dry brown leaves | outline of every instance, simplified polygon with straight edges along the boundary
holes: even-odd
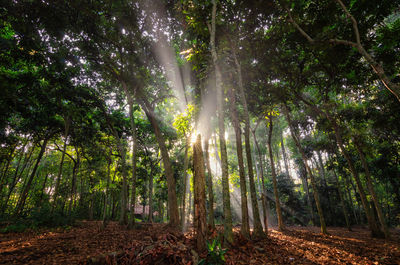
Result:
[[[0,264],[83,264],[93,262],[99,264],[195,264],[197,257],[197,253],[193,252],[193,233],[182,234],[161,224],[143,225],[139,229],[129,230],[114,223],[110,223],[103,231],[99,222],[81,222],[80,225],[69,230],[58,229],[49,231],[4,234],[0,235]],[[350,233],[343,228],[329,228],[330,235],[320,235],[317,228],[306,228],[292,227],[283,233],[271,229],[267,239],[256,241],[249,241],[244,238],[235,230],[235,244],[231,246],[226,254],[227,264],[400,264],[400,243],[398,230],[393,230],[393,239],[388,241],[380,239],[371,239],[367,230],[359,228]],[[203,252],[200,257],[204,256]]]

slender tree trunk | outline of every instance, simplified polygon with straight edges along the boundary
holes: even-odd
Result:
[[[329,114],[325,111],[323,111],[313,104],[304,99],[305,98],[300,97],[301,100],[309,106],[315,111],[319,114],[326,117],[332,125],[334,132],[336,140],[340,150],[345,158],[348,164],[350,171],[355,179],[361,200],[368,222],[372,237],[378,237],[382,236],[382,234],[373,216],[363,187],[357,171],[352,160],[346,150],[344,146],[341,129],[334,118]]]
[[[121,156],[120,163],[121,163],[122,179],[121,200],[121,209],[119,223],[122,224],[127,224],[127,176],[126,153],[125,147],[118,135],[116,133],[117,143],[117,147]]]
[[[107,223],[107,208],[109,191],[109,187],[111,175],[111,162],[112,164],[111,153],[110,156],[108,160],[107,171],[107,180],[106,189],[104,195],[103,216],[102,214],[102,225],[103,229],[106,227]]]
[[[333,175],[334,173],[335,181],[336,185],[340,201],[343,212],[345,218],[346,226],[349,231],[352,231],[351,226],[349,219],[349,216],[344,202],[343,193],[342,195],[339,179],[336,173],[335,169],[332,169]]]
[[[28,151],[24,156],[24,153],[25,147],[27,143],[26,143],[21,150],[20,158],[18,160],[14,175],[9,186],[6,198],[4,202],[4,204],[0,199],[0,203],[3,203],[1,209],[1,213],[4,213],[6,209],[11,195],[16,185],[29,161],[32,154],[33,154],[35,147],[35,143],[33,143],[33,145],[30,151]],[[24,160],[22,169],[21,174],[19,174],[19,170],[22,160]]]
[[[209,138],[211,137],[206,137],[205,141],[204,139],[205,157],[206,167],[207,169],[206,182],[208,194],[208,225],[210,225],[213,229],[215,225],[214,222],[214,204],[213,183],[213,179],[211,169],[209,153]]]
[[[361,201],[364,208],[371,232],[372,237],[379,237],[381,236],[381,232],[378,227],[374,218],[373,217],[370,206],[368,201],[363,187],[361,181],[353,163],[349,155],[345,149],[344,146],[341,136],[340,130],[338,126],[334,124],[335,135],[338,142],[339,147],[347,162],[349,166],[351,172],[356,182],[357,187],[359,192]]]
[[[205,176],[204,161],[201,143],[202,143],[200,134],[198,135],[195,143],[193,146],[193,153],[194,175],[194,204],[195,212],[194,221],[194,225],[196,233],[196,244],[198,252],[202,252],[206,247],[206,216],[205,193]]]
[[[53,198],[53,202],[52,211],[56,208],[57,204],[57,198],[59,194],[59,188],[61,180],[62,175],[62,171],[67,147],[67,143],[69,130],[69,117],[65,118],[65,123],[64,144],[62,152],[61,160],[59,165],[58,174],[57,174],[55,190]]]
[[[184,173],[183,171],[184,176],[183,178],[184,186],[183,184],[184,190],[183,188],[182,203],[181,222],[182,230],[185,231],[186,229],[186,194],[188,186],[188,175],[187,173],[189,161],[188,154],[190,142],[190,137],[188,136],[186,136],[185,143],[186,144],[185,148],[184,167]]]
[[[131,160],[132,166],[132,173],[131,200],[130,204],[131,214],[129,222],[129,226],[130,228],[134,227],[135,223],[135,216],[134,212],[136,201],[136,190],[137,168],[136,162],[137,158],[137,146],[136,125],[134,120],[133,105],[133,99],[130,94],[131,93],[127,93],[129,108],[130,124],[131,128],[132,140],[132,156]]]
[[[217,54],[215,41],[216,29],[216,11],[217,7],[216,0],[212,0],[213,7],[212,8],[212,20],[210,28],[210,42],[212,58],[214,66],[216,83],[217,105],[219,136],[221,156],[222,180],[223,205],[224,221],[224,234],[225,244],[228,245],[233,243],[232,222],[232,217],[230,201],[229,184],[228,164],[227,157],[226,143],[225,139],[224,110],[224,103],[223,96],[222,79],[221,74],[218,63],[218,58]]]
[[[259,209],[258,206],[257,197],[254,178],[253,165],[251,153],[250,136],[250,121],[248,109],[244,91],[240,62],[237,58],[235,48],[232,48],[232,52],[235,64],[238,77],[238,83],[240,99],[243,106],[245,123],[244,133],[245,139],[245,148],[247,161],[247,165],[249,180],[250,192],[252,205],[253,215],[254,235],[256,238],[265,237],[260,219]]]
[[[321,154],[319,150],[317,150],[316,153],[317,155],[315,159],[316,168],[318,169],[320,175],[322,180],[322,184],[324,188],[325,192],[325,197],[327,198],[328,202],[328,208],[329,210],[330,216],[334,216],[334,212],[332,208],[333,202],[332,204],[330,192],[327,180],[327,177],[323,162]]]
[[[105,110],[103,110],[106,119],[109,127],[116,141],[117,148],[120,155],[121,156],[120,161],[121,168],[122,174],[122,187],[120,197],[121,203],[120,205],[121,209],[120,214],[119,223],[124,225],[128,224],[127,211],[127,179],[128,177],[126,161],[126,150],[125,145],[115,129]]]
[[[150,223],[153,223],[153,182],[154,166],[152,162],[151,163],[151,169],[149,179],[149,189],[148,193],[149,201],[149,215],[148,219]]]
[[[281,140],[281,146],[282,152],[285,168],[285,170],[288,177],[289,175],[289,168],[286,152],[284,144],[283,134],[282,130],[280,134]]]
[[[230,113],[235,133],[236,141],[236,148],[239,170],[240,183],[241,199],[241,209],[242,213],[241,234],[246,238],[250,238],[250,230],[248,209],[247,200],[247,192],[244,166],[243,157],[242,143],[240,123],[239,124],[238,116],[235,104],[236,104],[235,96],[232,88],[230,88],[228,94],[229,94],[230,102],[229,106],[230,108]]]
[[[176,183],[168,152],[168,150],[166,146],[164,137],[161,132],[157,121],[152,107],[145,97],[139,93],[140,98],[140,102],[144,111],[150,122],[153,128],[155,135],[157,141],[159,146],[167,180],[168,196],[168,213],[170,218],[169,222],[170,226],[175,227],[180,227],[178,205],[176,193]]]
[[[327,232],[325,220],[323,212],[321,205],[317,187],[314,177],[310,168],[307,162],[307,158],[298,138],[294,129],[291,122],[290,115],[286,106],[284,106],[283,109],[285,115],[291,132],[292,137],[298,149],[301,154],[303,161],[303,162],[310,177],[311,183],[313,190],[314,199],[317,207],[318,214],[320,219],[321,233],[323,234],[327,234]]]
[[[253,133],[253,137],[256,148],[258,154],[260,166],[260,170],[262,186],[261,195],[263,211],[264,230],[266,235],[268,235],[268,214],[269,210],[268,207],[268,203],[266,195],[267,193],[264,179],[263,168],[263,161],[261,152],[256,136],[256,129],[255,129],[251,132]]]
[[[189,187],[189,192],[188,201],[189,205],[187,215],[187,220],[188,222],[192,221],[190,219],[190,217],[192,213],[192,193]],[[190,187],[190,185],[191,178],[189,175],[189,179],[188,181]]]
[[[363,167],[365,171],[365,175],[367,182],[367,186],[372,198],[378,217],[386,239],[390,239],[390,234],[384,217],[380,203],[375,191],[372,181],[371,175],[365,156],[358,140],[354,137],[353,139],[357,150],[359,154]]]
[[[70,197],[71,199],[68,208],[68,215],[70,215],[72,210],[72,206],[74,202],[75,198],[76,190],[76,179],[77,173],[80,163],[80,159],[79,152],[77,147],[75,147],[76,155],[77,153],[76,161],[74,161],[73,174],[72,172],[71,188]]]
[[[354,206],[353,199],[351,195],[351,185],[348,177],[345,177],[346,181],[345,190],[346,188],[349,204],[350,202],[350,207],[352,211],[354,216],[355,224],[360,224],[359,218],[358,218],[356,210]],[[347,184],[347,188],[346,186]]]
[[[41,146],[41,148],[37,158],[33,169],[28,179],[28,181],[21,195],[20,201],[19,202],[15,211],[15,216],[18,216],[22,211],[24,207],[26,199],[32,183],[34,177],[38,168],[40,162],[46,149],[47,143],[49,139],[49,137],[47,138],[45,138]]]
[[[285,228],[282,215],[281,209],[278,192],[276,175],[274,162],[272,148],[271,142],[272,140],[273,124],[272,117],[269,117],[269,131],[267,144],[268,146],[270,160],[271,172],[273,183],[274,192],[276,205],[276,209],[278,221],[278,229],[282,232]]]
[[[312,201],[309,190],[307,174],[307,171],[305,167],[304,163],[304,161],[302,165],[304,168],[303,167],[304,174],[301,178],[303,183],[303,186],[306,192],[307,198],[307,202],[310,213],[311,219],[313,226],[315,226],[315,219],[313,207]]]
[[[2,175],[0,179],[0,203],[2,200],[2,195],[3,185],[6,181],[7,174],[10,167],[10,164],[11,162],[14,158],[13,154],[14,154],[17,145],[16,144],[13,148],[13,149],[8,156],[7,160],[4,166],[2,171]],[[26,142],[22,148],[22,150],[25,148]]]

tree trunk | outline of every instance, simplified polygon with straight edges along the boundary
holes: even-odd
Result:
[[[187,172],[188,168],[189,161],[188,154],[190,142],[190,137],[186,136],[185,143],[185,149],[184,166],[184,170],[183,174],[184,174],[183,180],[184,184],[183,187],[182,204],[181,221],[182,231],[185,231],[186,229],[186,203],[186,195],[188,186],[189,186],[190,189],[190,185],[188,185],[188,176]]]
[[[11,183],[8,189],[7,196],[1,208],[1,213],[4,213],[7,207],[9,200],[14,189],[23,172],[28,164],[33,153],[35,148],[35,143],[32,144],[31,150],[27,152],[24,157],[24,152],[26,144],[25,144],[21,150],[21,154],[19,159],[18,160],[14,175],[11,181]],[[20,163],[21,165],[22,160],[24,160],[22,169],[20,175],[19,173]],[[2,199],[0,202],[2,203]]]
[[[28,180],[28,181],[21,195],[21,197],[15,211],[15,216],[18,216],[22,211],[24,207],[26,199],[32,183],[34,177],[38,168],[40,162],[46,149],[47,143],[49,139],[49,137],[43,140],[40,151],[36,160],[36,162]]]
[[[213,229],[215,225],[214,222],[214,202],[213,185],[213,181],[211,169],[209,153],[209,137],[206,137],[204,141],[205,155],[206,168],[207,168],[206,182],[208,194],[208,221],[208,225],[210,225]]]
[[[239,170],[241,198],[242,223],[241,221],[241,234],[246,238],[250,239],[250,230],[248,209],[247,200],[247,191],[244,166],[243,157],[242,143],[241,132],[240,124],[238,118],[237,110],[235,105],[236,103],[234,92],[232,88],[230,88],[228,94],[229,94],[230,102],[229,106],[231,118],[235,133],[236,141],[236,148]]]
[[[348,164],[350,171],[355,179],[361,200],[368,222],[372,237],[378,237],[382,236],[382,234],[373,216],[363,187],[357,171],[352,160],[351,159],[344,146],[341,129],[334,118],[329,114],[325,111],[323,111],[313,104],[307,100],[299,96],[300,100],[301,100],[309,106],[316,112],[321,115],[326,117],[331,124],[333,128],[336,140],[340,150],[345,158]]]
[[[57,198],[59,194],[59,188],[61,180],[62,172],[64,161],[67,145],[68,136],[69,130],[69,118],[67,117],[64,122],[65,127],[64,138],[64,144],[60,163],[56,180],[55,193],[54,191],[53,202],[52,211],[56,208],[57,204]]]
[[[120,163],[121,163],[122,179],[122,186],[120,198],[121,198],[121,209],[119,223],[124,225],[127,224],[127,179],[126,158],[126,152],[125,147],[121,140],[117,134],[116,132],[115,132],[117,143],[117,147],[121,156]]]
[[[285,168],[285,170],[288,177],[289,175],[289,168],[286,152],[284,145],[283,133],[282,130],[280,134],[281,138],[281,146],[282,152]]]
[[[80,163],[80,159],[79,152],[77,147],[75,147],[76,152],[77,156],[76,161],[74,161],[73,174],[72,172],[71,188],[70,197],[71,199],[68,208],[68,215],[72,214],[71,213],[73,203],[75,199],[76,187],[76,179],[77,173]]]
[[[332,208],[333,203],[332,203],[328,185],[326,172],[324,166],[321,153],[318,149],[316,152],[317,156],[315,159],[316,168],[317,168],[320,174],[322,181],[323,186],[325,191],[325,197],[327,198],[328,202],[328,207],[330,215],[330,216],[334,216],[334,212]]]
[[[270,160],[271,172],[273,183],[274,192],[276,205],[276,209],[278,221],[278,229],[282,232],[285,228],[283,221],[283,219],[281,209],[278,192],[276,175],[274,162],[272,148],[271,143],[272,139],[273,125],[272,117],[269,116],[269,131],[267,144],[268,146]]]
[[[153,221],[153,182],[154,166],[152,162],[151,163],[151,167],[149,179],[149,189],[148,193],[149,203],[149,215],[148,219],[151,224]]]
[[[262,186],[261,195],[263,211],[264,230],[267,235],[268,233],[268,212],[269,212],[267,199],[266,194],[267,193],[264,179],[263,168],[263,161],[261,152],[256,136],[256,129],[255,129],[251,132],[253,133],[253,137],[256,148],[258,154],[260,166],[260,170]]]
[[[250,192],[252,205],[253,215],[254,235],[256,238],[265,237],[260,219],[259,209],[258,206],[257,197],[254,178],[253,165],[251,153],[250,136],[250,121],[248,109],[244,91],[240,62],[238,61],[235,48],[232,47],[232,52],[235,64],[238,77],[238,83],[240,99],[243,106],[245,123],[244,133],[245,139],[245,148],[247,161],[247,165],[249,180]]]
[[[107,224],[106,220],[107,222],[106,216],[107,218],[107,206],[109,191],[109,187],[111,175],[111,162],[112,164],[111,153],[110,156],[108,160],[107,171],[107,181],[106,188],[104,196],[103,214],[102,219],[102,224],[103,230],[106,226]]]
[[[2,200],[2,196],[3,184],[6,182],[8,170],[9,170],[11,161],[13,160],[15,156],[13,156],[14,153],[16,149],[17,145],[17,143],[13,148],[9,155],[8,154],[7,160],[1,172],[2,172],[2,175],[0,179],[0,203]],[[23,145],[22,149],[23,151],[25,147],[27,143],[27,142]]]
[[[233,244],[232,221],[232,217],[230,201],[229,184],[228,164],[227,157],[226,143],[225,139],[224,110],[224,103],[223,96],[222,79],[221,74],[218,63],[218,59],[216,49],[215,39],[216,29],[216,9],[217,7],[216,0],[212,0],[213,7],[212,8],[212,21],[210,29],[210,42],[212,58],[214,66],[215,71],[217,102],[218,124],[219,130],[219,134],[221,157],[222,179],[223,206],[224,220],[224,234],[225,244]]]
[[[139,98],[138,100],[151,124],[154,131],[155,137],[157,141],[159,146],[164,167],[165,173],[167,179],[168,197],[168,214],[170,218],[169,225],[173,227],[178,227],[180,226],[178,205],[176,193],[176,183],[171,163],[165,141],[164,137],[161,132],[157,121],[154,112],[153,108],[148,101],[141,91],[138,94]]]
[[[194,205],[195,211],[194,222],[194,226],[196,233],[196,243],[197,251],[200,253],[205,250],[206,246],[206,217],[205,194],[205,176],[204,161],[201,143],[201,137],[199,134],[195,143],[193,146],[193,153],[194,175]]]
[[[129,227],[132,228],[135,224],[135,216],[134,212],[136,201],[136,191],[137,167],[136,163],[137,157],[137,144],[136,129],[136,125],[134,120],[133,107],[133,99],[130,94],[131,93],[127,92],[128,102],[129,106],[129,110],[130,122],[132,138],[132,156],[131,160],[132,166],[132,177],[131,196],[131,200],[130,204],[131,214],[129,222]]]
[[[338,127],[335,122],[334,127],[335,135],[338,142],[339,147],[349,166],[351,172],[356,182],[356,183],[359,193],[364,210],[369,224],[369,227],[371,231],[371,235],[374,237],[379,237],[381,236],[381,232],[378,227],[374,218],[373,217],[368,200],[367,199],[365,192],[360,179],[358,173],[355,168],[354,164],[346,150],[345,150],[341,135],[341,133],[339,127]]]
[[[357,150],[359,154],[363,167],[365,171],[365,175],[367,182],[367,186],[370,193],[377,212],[378,217],[386,239],[390,239],[390,234],[384,217],[380,203],[373,186],[371,175],[365,156],[358,140],[354,137],[353,138],[354,142]]]
[[[341,205],[345,219],[347,229],[350,231],[352,231],[351,226],[349,219],[349,216],[347,210],[345,206],[344,199],[341,190],[339,179],[334,168],[332,169],[335,179],[335,181],[339,197]]]
[[[303,162],[310,177],[311,183],[313,190],[314,199],[317,207],[318,214],[320,219],[321,233],[323,234],[327,234],[327,232],[325,220],[322,208],[320,202],[320,200],[316,183],[314,177],[310,168],[307,162],[307,158],[299,140],[299,139],[292,125],[289,112],[287,108],[287,106],[283,106],[283,110],[286,117],[287,121],[288,122],[291,134],[296,146],[301,154],[303,161]]]
[[[188,201],[189,205],[187,215],[187,220],[188,222],[192,221],[190,219],[190,217],[192,213],[192,193],[190,189],[189,187],[189,190]],[[189,177],[188,182],[190,187],[190,185],[191,178],[189,175]]]
[[[303,186],[306,192],[307,198],[307,203],[309,208],[311,219],[313,226],[315,226],[315,220],[313,206],[312,201],[309,190],[307,174],[307,171],[305,167],[304,163],[304,161],[302,165],[303,167],[304,175],[302,176],[301,177],[303,184]]]

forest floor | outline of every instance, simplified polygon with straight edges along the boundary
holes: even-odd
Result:
[[[105,229],[101,229],[101,223],[93,221],[83,221],[72,227],[4,234],[0,234],[0,264],[149,264],[192,264],[203,257],[206,253],[200,253],[200,257],[192,250],[194,245],[193,236],[191,232],[183,234],[173,230],[162,224],[142,224],[136,229],[128,230],[114,222],[109,223]],[[247,241],[238,234],[238,228],[235,229],[235,244],[229,248],[225,255],[227,264],[400,264],[400,233],[398,229],[392,231],[392,239],[388,241],[381,239],[372,239],[366,229],[360,228],[355,228],[350,232],[343,228],[328,227],[330,235],[321,235],[317,227],[288,227],[287,231],[281,232],[272,229],[267,239],[256,241]],[[215,230],[211,236],[216,236],[219,231]]]

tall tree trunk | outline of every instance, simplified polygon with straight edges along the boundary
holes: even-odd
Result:
[[[303,98],[299,96],[300,100],[301,100],[309,106],[317,113],[321,115],[326,117],[331,124],[333,128],[336,140],[340,150],[345,158],[348,164],[350,171],[355,179],[361,200],[368,222],[372,237],[378,237],[382,236],[382,234],[372,214],[369,203],[366,196],[365,192],[360,179],[353,162],[346,150],[344,146],[341,129],[334,118],[327,112],[323,111],[314,104]]]
[[[273,182],[274,196],[275,194],[276,209],[278,221],[278,227],[280,231],[283,231],[285,228],[282,215],[278,192],[276,175],[274,162],[272,148],[271,142],[272,140],[273,124],[272,117],[269,116],[269,131],[267,144],[268,146],[270,160],[271,172]]]
[[[348,200],[350,204],[350,207],[354,216],[355,224],[360,224],[360,221],[357,215],[356,209],[355,209],[352,196],[351,195],[351,186],[349,178],[346,175],[345,180],[346,178],[345,190],[348,197]]]
[[[189,161],[188,154],[189,149],[190,145],[190,137],[188,136],[186,136],[185,143],[185,149],[184,166],[184,170],[183,175],[184,173],[183,182],[183,187],[182,203],[181,222],[182,230],[185,231],[186,229],[186,195],[188,186],[189,186],[190,189],[190,184],[188,185],[188,175],[187,173]]]
[[[258,154],[260,166],[260,170],[262,186],[261,195],[263,211],[264,230],[267,235],[268,233],[268,215],[269,209],[266,194],[268,193],[267,192],[264,179],[263,162],[262,155],[256,136],[256,127],[252,132],[255,146]]]
[[[281,148],[284,162],[285,168],[285,170],[288,177],[289,175],[289,168],[286,152],[284,144],[283,134],[282,130],[280,134],[281,140]]]
[[[43,140],[40,151],[36,160],[36,162],[32,171],[28,179],[28,181],[21,195],[21,197],[15,211],[15,216],[18,216],[22,211],[24,207],[32,182],[37,170],[40,162],[45,152],[49,137],[48,137]]]
[[[318,149],[316,152],[317,155],[315,159],[316,168],[318,169],[320,176],[322,180],[322,184],[325,191],[325,197],[327,198],[328,202],[328,208],[329,210],[330,216],[334,216],[334,212],[332,208],[333,202],[332,204],[331,198],[330,191],[328,186],[327,177],[324,165],[322,158],[321,152]]]
[[[213,229],[215,225],[214,222],[214,202],[213,185],[213,181],[210,162],[209,151],[209,138],[211,137],[206,137],[204,141],[205,157],[206,167],[207,169],[206,182],[208,194],[208,225],[210,225]]]
[[[1,207],[1,213],[4,213],[7,207],[9,200],[14,189],[23,172],[28,164],[33,153],[35,148],[35,144],[34,142],[31,148],[28,152],[24,154],[25,147],[27,143],[25,143],[25,144],[21,150],[20,158],[18,160],[14,175],[8,188],[8,190],[6,198],[4,202],[4,204],[0,199],[0,203],[3,203]],[[23,161],[23,165],[20,175],[19,173],[20,163],[21,165],[22,160],[25,160]]]
[[[154,166],[152,162],[151,163],[151,167],[149,179],[149,189],[148,193],[149,203],[149,215],[148,219],[151,224],[153,221],[153,182]]]
[[[122,186],[120,198],[121,202],[121,206],[120,204],[121,209],[119,223],[122,224],[127,224],[127,178],[128,172],[127,174],[126,155],[126,151],[125,147],[123,143],[116,132],[115,133],[115,137],[117,141],[117,147],[121,156],[120,162],[121,166],[122,176]]]
[[[45,189],[46,187],[47,181],[49,174],[50,173],[46,173],[45,176],[45,180],[44,178],[43,184],[41,189],[40,198],[37,204],[37,207],[41,207],[39,206],[42,205],[44,193],[45,193]]]
[[[59,166],[58,172],[56,180],[55,193],[54,191],[53,202],[52,211],[56,208],[57,204],[57,200],[59,193],[59,188],[61,180],[62,175],[62,171],[64,162],[65,155],[67,147],[67,143],[69,130],[70,122],[68,117],[66,117],[64,123],[65,128],[64,137],[64,142],[61,159]]]
[[[351,159],[344,146],[339,127],[335,124],[334,123],[334,128],[336,139],[338,142],[339,147],[349,166],[351,172],[356,182],[362,204],[369,224],[369,227],[371,231],[371,235],[374,237],[380,237],[381,235],[381,231],[380,231],[372,214],[369,202],[368,201],[363,187],[357,171],[356,170],[352,160]]]
[[[254,236],[257,238],[261,237],[265,237],[260,219],[257,197],[254,178],[253,165],[251,153],[250,136],[250,122],[249,113],[245,96],[243,83],[241,70],[241,66],[236,54],[236,49],[232,46],[232,52],[235,64],[238,77],[238,83],[240,99],[243,106],[244,113],[245,126],[244,130],[245,142],[245,148],[247,161],[247,165],[249,180],[250,191],[252,206],[253,214]]]
[[[228,164],[227,157],[226,143],[225,139],[224,110],[224,103],[223,96],[222,79],[221,74],[218,63],[218,58],[217,54],[215,41],[216,27],[216,11],[217,7],[216,0],[212,0],[213,7],[212,8],[212,20],[210,28],[210,42],[212,58],[214,66],[215,71],[217,102],[218,124],[219,132],[219,136],[221,156],[222,180],[223,205],[224,223],[224,234],[225,244],[233,244],[232,221],[232,217],[230,201],[229,184]]]
[[[341,205],[343,213],[345,218],[346,226],[349,231],[352,231],[349,219],[349,217],[344,201],[343,195],[341,191],[341,187],[340,184],[339,179],[334,168],[333,167],[332,171],[334,175],[335,181],[335,182],[337,189]]]
[[[204,161],[201,143],[202,143],[200,134],[198,135],[195,143],[193,146],[193,154],[194,176],[194,204],[195,212],[194,221],[194,225],[196,233],[196,244],[198,252],[202,252],[206,247],[206,216],[205,193],[205,176]]]
[[[365,171],[365,175],[367,182],[367,186],[372,198],[378,217],[386,239],[390,239],[390,234],[384,217],[380,203],[375,191],[372,181],[371,175],[363,150],[362,150],[360,145],[359,140],[354,137],[353,136],[353,140],[360,157],[363,167]]]
[[[107,180],[106,189],[104,195],[103,213],[102,218],[102,225],[103,229],[106,227],[107,223],[107,208],[109,191],[109,187],[111,175],[111,162],[112,164],[111,153],[109,159],[108,157],[107,174]]]
[[[291,134],[296,146],[301,154],[303,161],[303,162],[310,177],[311,183],[313,190],[314,199],[317,207],[318,214],[320,219],[321,233],[323,234],[327,234],[327,232],[325,220],[318,192],[317,185],[316,185],[314,177],[310,168],[307,162],[307,158],[303,149],[301,145],[300,141],[292,124],[287,106],[283,106],[283,110],[286,117],[287,121],[288,122]]]
[[[7,174],[10,167],[10,164],[12,160],[13,160],[15,156],[13,156],[14,153],[16,149],[17,145],[18,144],[15,144],[11,152],[7,156],[7,161],[6,161],[4,166],[1,172],[2,172],[2,174],[0,180],[0,203],[2,200],[2,195],[3,185],[6,181]],[[22,148],[23,151],[25,149],[26,143],[25,143]]]
[[[77,147],[75,147],[76,155],[77,153],[76,161],[74,161],[74,165],[72,174],[71,187],[70,197],[71,199],[68,208],[68,215],[72,214],[71,213],[73,203],[74,203],[76,191],[76,179],[77,173],[80,163],[80,159],[79,152]]]
[[[107,124],[113,135],[116,141],[117,148],[119,153],[121,157],[120,160],[122,175],[122,187],[120,196],[121,200],[121,202],[120,207],[121,207],[119,223],[124,225],[128,224],[127,211],[127,193],[128,195],[127,186],[127,179],[128,177],[126,161],[126,150],[125,145],[115,129],[111,120],[104,106],[100,106],[104,115],[106,119]]]
[[[248,209],[247,200],[247,192],[244,166],[242,145],[241,130],[236,107],[236,102],[234,92],[232,88],[230,88],[228,94],[229,94],[230,102],[229,106],[231,118],[233,125],[235,133],[236,141],[236,148],[239,170],[241,198],[242,223],[241,221],[241,234],[246,238],[250,238],[250,230]]]
[[[308,183],[307,172],[306,168],[303,161],[302,168],[303,166],[304,175],[302,176],[301,177],[304,189],[305,189],[307,197],[307,202],[310,213],[311,219],[312,224],[315,226],[315,220],[313,207],[312,200],[310,195]]]
[[[188,222],[192,221],[190,219],[190,217],[192,213],[192,193],[190,189],[189,190],[188,201],[189,205],[187,215],[187,220]],[[190,175],[188,181],[190,187],[190,185],[191,179]]]
[[[166,176],[167,180],[168,196],[168,214],[170,218],[169,225],[173,227],[180,227],[178,205],[176,193],[176,183],[171,163],[165,141],[164,137],[161,132],[157,121],[152,107],[146,98],[141,94],[139,94],[139,100],[145,113],[151,124],[155,134],[155,137],[158,143],[160,150]]]
[[[136,125],[134,120],[133,105],[133,99],[129,92],[128,93],[126,88],[127,97],[128,97],[129,110],[130,122],[132,138],[132,155],[131,159],[132,167],[131,200],[130,204],[131,214],[129,222],[129,227],[131,227],[132,228],[135,224],[135,216],[134,212],[136,201],[136,190],[137,168],[136,162],[137,158],[137,146]]]

